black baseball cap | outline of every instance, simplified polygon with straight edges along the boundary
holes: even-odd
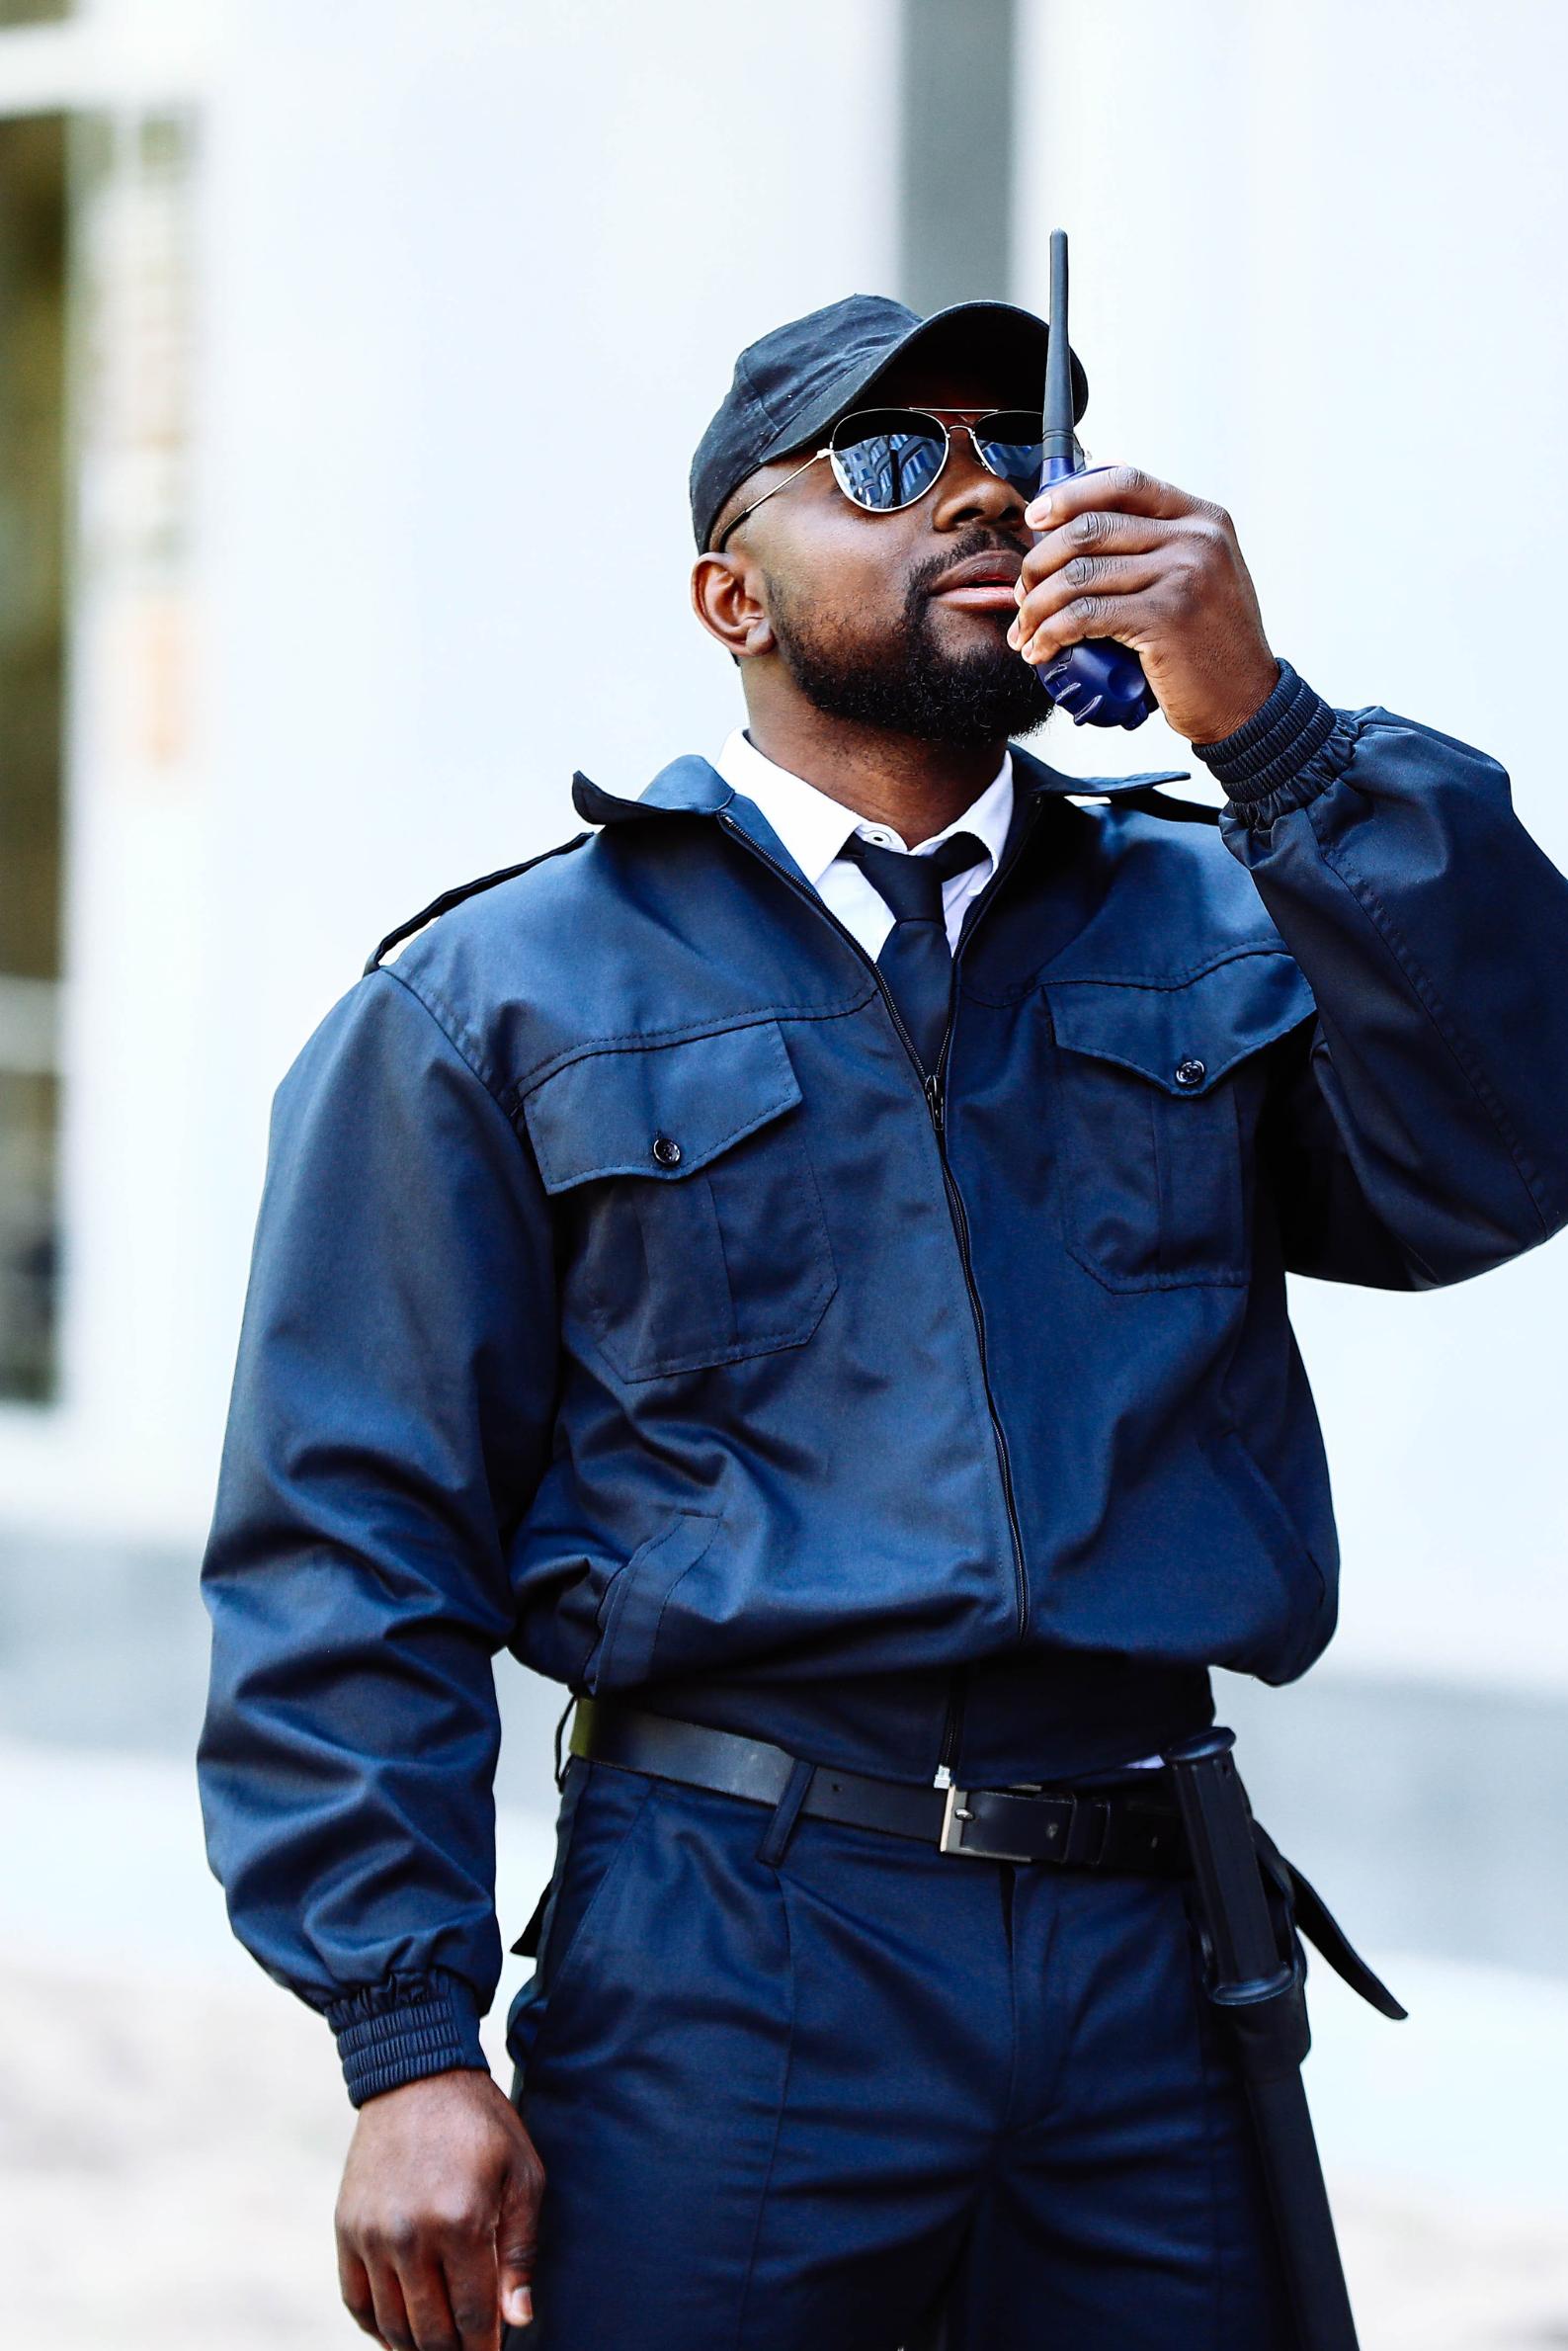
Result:
[[[813,443],[865,400],[893,363],[918,348],[924,357],[957,359],[994,372],[998,406],[1037,407],[1042,400],[1049,328],[1037,315],[1006,302],[979,299],[952,305],[924,318],[906,305],[885,296],[855,294],[774,329],[741,352],[730,387],[695,452],[690,479],[693,526],[699,549],[705,549],[719,511],[732,491],[762,464]],[[1088,378],[1074,353],[1071,359],[1075,423],[1087,407]]]

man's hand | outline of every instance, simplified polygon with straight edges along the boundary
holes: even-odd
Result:
[[[1065,477],[1040,493],[1028,510],[1025,521],[1044,534],[1024,560],[1019,587],[1020,611],[1007,639],[1034,666],[1047,661],[1080,640],[1110,637],[1134,649],[1170,726],[1193,743],[1213,743],[1253,716],[1279,681],[1278,663],[1268,648],[1256,596],[1231,522],[1224,510],[1127,466]]]
[[[342,2300],[363,2328],[394,2351],[499,2351],[501,2324],[528,2325],[533,2317],[530,2288],[543,2169],[517,2113],[488,2072],[465,2068],[432,2075],[371,2099],[360,2110],[335,2213]]]

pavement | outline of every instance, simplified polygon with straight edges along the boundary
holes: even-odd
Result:
[[[0,1833],[9,1860],[0,1880],[0,2342],[26,2351],[343,2351],[362,2339],[338,2305],[330,2215],[352,2121],[324,2025],[261,1974],[232,1942],[203,1857],[191,1770],[174,1761],[16,1744],[0,1748]],[[1356,2002],[1320,1966],[1312,1979],[1315,2046],[1307,2070],[1365,2351],[1547,2351],[1568,2341],[1568,1981],[1376,1952],[1370,1955],[1412,2010],[1410,2023],[1392,2027]],[[504,1928],[515,1935],[549,1868],[553,1837],[547,1813],[507,1808],[498,1828]],[[498,2024],[528,1962],[510,1961],[486,2038],[499,2078],[508,2078]]]

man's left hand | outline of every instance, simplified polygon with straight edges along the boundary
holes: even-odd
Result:
[[[1193,743],[1214,742],[1251,718],[1278,683],[1279,666],[1268,645],[1253,584],[1227,512],[1129,466],[1116,466],[1066,477],[1044,489],[1029,508],[1025,520],[1043,535],[1025,559],[1019,584],[1020,610],[1007,640],[1036,667],[1081,640],[1111,637],[1134,650],[1170,726]]]

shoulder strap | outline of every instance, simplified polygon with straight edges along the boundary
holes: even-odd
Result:
[[[464,900],[512,879],[549,858],[574,850],[593,836],[585,831],[531,858],[446,890],[422,910],[389,932],[379,943],[364,967],[366,975],[373,971],[394,948]]]
[[[1221,812],[1217,806],[1171,796],[1156,788],[1144,788],[1116,795],[1109,803],[1115,808],[1131,806],[1142,812],[1177,821],[1217,823]]]

